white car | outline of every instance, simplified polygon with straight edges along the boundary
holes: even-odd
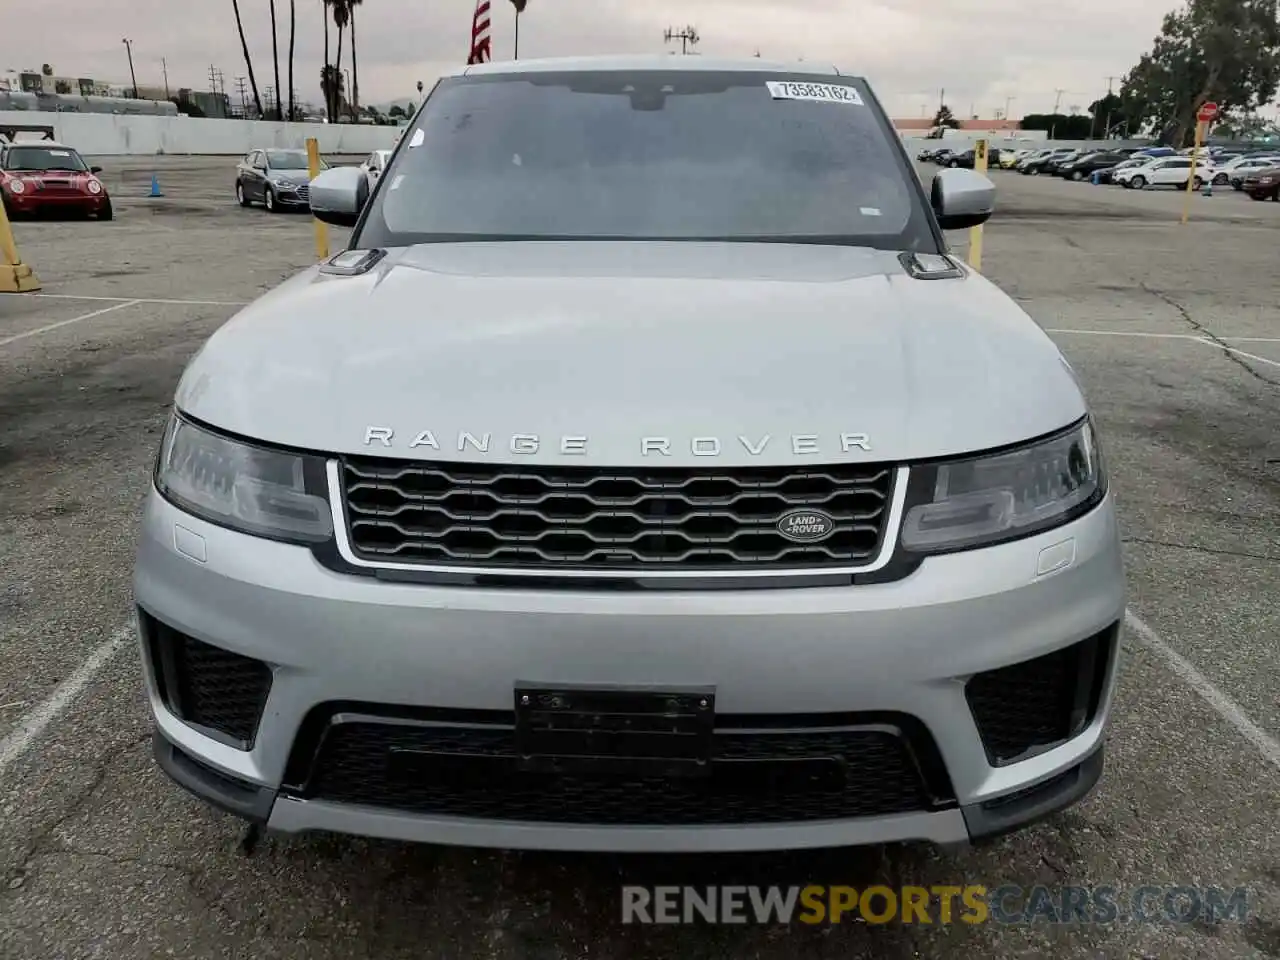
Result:
[[[375,150],[369,154],[361,164],[360,169],[364,172],[371,192],[375,187],[391,156],[392,150]]]
[[[1116,169],[1113,180],[1127,188],[1141,189],[1160,186],[1184,187],[1192,173],[1192,158],[1188,156],[1158,157],[1145,164],[1125,169]],[[1210,160],[1197,160],[1193,179],[1195,188],[1199,190],[1203,183],[1212,181],[1217,174]]]
[[[1250,172],[1258,170],[1280,166],[1280,156],[1238,156],[1233,158],[1225,164],[1216,168],[1215,175],[1213,181],[1216,185],[1230,183],[1234,189],[1238,191],[1243,189],[1243,182]]]

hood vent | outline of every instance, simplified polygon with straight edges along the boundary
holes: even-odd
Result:
[[[959,279],[965,276],[964,270],[954,259],[945,255],[918,253],[902,253],[899,259],[908,274],[915,279],[929,280],[938,279]]]

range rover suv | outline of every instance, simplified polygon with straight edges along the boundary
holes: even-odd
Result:
[[[918,840],[952,847],[1012,830],[1077,801],[1099,780],[1126,597],[1115,513],[1097,432],[1076,377],[1054,344],[1008,296],[950,254],[944,231],[982,224],[995,208],[992,182],[969,169],[944,169],[924,188],[867,81],[814,65],[660,57],[527,61],[470,66],[441,79],[422,104],[373,190],[358,167],[328,169],[310,183],[310,209],[325,222],[353,227],[348,247],[247,306],[207,340],[181,377],[145,509],[133,583],[158,762],[183,787],[272,831],[327,831],[457,845],[620,851],[777,849]]]

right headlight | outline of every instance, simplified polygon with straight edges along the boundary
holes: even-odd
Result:
[[[901,537],[902,548],[915,553],[942,553],[991,545],[1031,535],[1071,521],[1096,506],[1106,493],[1106,476],[1093,426],[1087,418],[1066,431],[1022,447],[988,455],[912,467]]]
[[[323,464],[318,458],[257,446],[213,433],[175,414],[168,423],[155,469],[155,484],[160,493],[177,507],[215,524],[248,534],[298,544],[308,544],[326,541],[332,534],[332,522],[327,499],[320,493]]]

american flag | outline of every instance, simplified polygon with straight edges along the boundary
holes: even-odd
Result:
[[[473,19],[471,42],[471,48],[467,63],[471,65],[491,61],[490,14],[490,0],[478,0]]]

